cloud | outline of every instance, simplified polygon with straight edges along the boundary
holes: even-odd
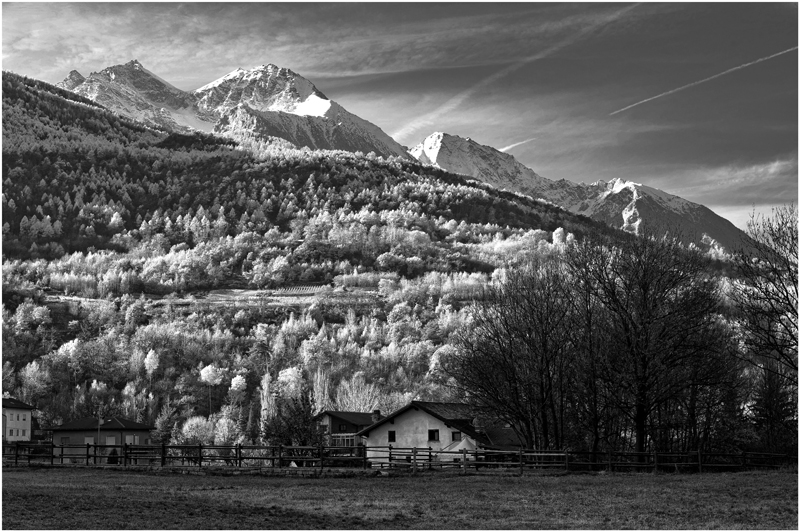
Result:
[[[720,77],[733,72],[782,55],[798,49],[796,46],[786,50],[734,67],[709,77],[677,88],[657,95],[627,106],[613,112],[608,115],[611,116],[645,103],[692,87]]]
[[[84,74],[136,58],[156,73],[170,73],[170,80],[182,89],[195,88],[240,66],[246,68],[269,62],[288,67],[309,78],[382,73],[461,66],[486,66],[519,61],[534,44],[550,41],[582,21],[594,16],[592,10],[566,5],[508,4],[466,4],[455,10],[452,4],[431,4],[423,10],[409,9],[408,5],[374,4],[147,3],[143,4],[103,3],[64,3],[30,4],[8,3],[3,5],[3,67],[49,81],[59,81],[74,67]]]
[[[790,156],[756,164],[730,165],[692,169],[681,172],[673,179],[692,184],[674,188],[671,193],[705,204],[710,203],[744,206],[769,203],[776,204],[786,201],[797,201],[798,193],[798,166],[797,153]]]
[[[532,137],[532,138],[527,139],[504,147],[499,149],[498,151],[503,152],[505,152],[516,147],[529,142],[536,139],[536,137]]]
[[[637,5],[631,5],[610,14],[598,17],[590,24],[579,31],[570,33],[555,44],[546,47],[538,53],[531,55],[520,61],[515,62],[488,76],[452,97],[439,107],[428,113],[411,121],[390,136],[401,142],[413,133],[423,128],[432,126],[438,118],[457,109],[466,100],[479,91],[512,73],[537,60],[545,58],[583,39],[596,30],[620,18]]]

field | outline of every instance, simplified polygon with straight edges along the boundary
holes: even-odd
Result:
[[[579,529],[798,529],[798,476],[796,471],[724,473],[714,474],[562,474],[514,476],[472,475],[465,476],[443,473],[352,478],[321,478],[187,475],[111,470],[15,468],[3,467],[3,529]]]

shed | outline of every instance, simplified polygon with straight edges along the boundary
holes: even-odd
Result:
[[[155,427],[119,417],[113,416],[101,419],[94,417],[88,417],[68,422],[52,429],[53,435],[53,443],[59,446],[63,445],[76,446],[74,449],[65,449],[63,454],[81,454],[86,453],[77,446],[85,447],[86,444],[113,445],[120,446],[124,444],[135,445],[150,445],[150,432]],[[97,440],[99,434],[100,440]]]

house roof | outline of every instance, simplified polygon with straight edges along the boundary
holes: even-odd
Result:
[[[153,426],[144,424],[118,417],[110,417],[104,419],[100,427],[100,431],[109,430],[153,430]],[[70,431],[93,430],[97,430],[98,426],[98,418],[94,417],[87,417],[68,422],[51,430],[56,431]]]
[[[31,406],[16,399],[12,398],[8,398],[4,397],[2,403],[3,408],[11,408],[20,409],[35,410],[35,407]]]
[[[356,436],[366,436],[370,431],[402,414],[411,409],[421,410],[455,428],[472,436],[477,436],[474,428],[471,423],[476,414],[476,409],[474,406],[461,403],[454,403],[411,401],[409,404],[377,422],[370,425],[358,432]]]
[[[339,411],[326,410],[318,414],[317,418],[326,414],[352,424],[363,427],[373,424],[372,413],[357,412]]]

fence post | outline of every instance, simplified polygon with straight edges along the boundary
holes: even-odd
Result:
[[[653,470],[654,474],[657,474],[658,470],[658,458],[657,453],[654,449],[653,454],[653,460],[654,466]]]
[[[93,465],[97,465],[98,453],[98,444],[94,444],[96,445],[93,445]]]
[[[392,467],[392,447],[390,444],[388,447],[388,464],[390,470]]]
[[[241,443],[238,443],[237,446],[236,452],[237,460],[237,464],[238,468],[242,468],[242,447]]]
[[[432,470],[432,461],[433,463],[432,454],[432,448],[433,447],[429,446],[428,461],[428,469],[431,470]]]
[[[198,456],[198,467],[201,468],[202,466],[202,457],[203,459],[202,452],[202,443],[199,443],[198,446],[199,453]]]
[[[520,449],[519,454],[519,462],[520,472],[520,476],[522,476],[524,471],[523,453],[523,449]]]
[[[363,457],[363,469],[366,470],[368,461],[367,454],[367,447],[365,446],[361,446],[361,450]]]
[[[565,470],[568,472],[569,470],[569,455],[567,451],[564,451]]]
[[[90,444],[88,443],[86,443],[86,466],[90,465],[89,464],[89,448]]]
[[[417,447],[413,447],[413,472],[416,473],[417,471]]]
[[[52,441],[51,443],[51,449],[50,462],[51,466],[54,465],[54,453],[55,445]]]
[[[278,448],[278,468],[280,469],[282,466],[282,444],[280,444]],[[274,466],[274,459],[273,461],[273,468]]]
[[[701,451],[698,447],[697,453],[698,463],[698,473],[702,473],[702,458]]]
[[[322,472],[324,468],[324,445],[320,442],[319,449],[320,467],[320,471]]]
[[[608,451],[608,456],[607,460],[608,464],[608,472],[612,472],[612,467],[613,469],[612,462],[612,452],[610,448]]]
[[[17,441],[14,442],[15,454],[15,466],[19,464],[18,463],[19,445]]]
[[[63,465],[64,453],[64,445],[60,446],[60,465]]]
[[[161,448],[161,467],[165,467],[166,463],[166,443],[162,441]]]
[[[466,454],[466,448],[462,448],[462,469],[464,474],[466,474],[466,459],[467,461]]]

